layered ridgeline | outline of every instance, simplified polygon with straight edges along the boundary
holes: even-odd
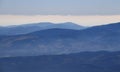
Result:
[[[120,52],[110,52],[100,51],[98,52],[83,52],[74,54],[62,55],[52,55],[44,56],[46,55],[40,56],[20,57],[1,58],[0,59],[0,72],[120,72]]]
[[[71,23],[72,22],[60,23],[56,24],[47,22],[42,22],[44,23],[34,23],[30,24],[16,25],[17,26],[14,25],[12,26],[0,27],[0,35],[14,35],[25,34],[37,31],[49,29],[55,28],[66,29],[70,29],[79,30],[87,28],[86,27],[78,25],[79,24]]]
[[[50,29],[37,31],[32,33],[21,35],[4,36],[0,36],[0,57],[9,56],[28,56],[41,55],[58,54],[64,54],[80,52],[87,51],[102,51],[100,50],[109,51],[120,51],[120,23],[114,23],[116,24],[111,24],[107,25],[97,26],[89,28],[82,30],[65,29],[57,28]]]

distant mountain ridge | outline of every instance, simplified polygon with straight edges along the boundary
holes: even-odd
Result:
[[[55,28],[68,29],[80,30],[85,28],[87,28],[82,26],[69,22],[56,24],[47,22],[41,22],[43,23],[39,23],[27,24],[12,26],[2,27],[0,27],[0,35],[14,35],[25,34],[37,31],[49,29]]]
[[[63,29],[61,29],[56,28],[52,29],[42,30],[27,34],[22,35],[4,36],[0,36],[0,57],[18,56],[26,56],[43,55],[47,55],[54,54],[52,55],[61,54],[65,54],[81,52],[88,51],[102,51],[100,50],[109,51],[120,51],[120,23],[114,23],[116,24],[111,24],[107,25],[97,26],[89,28],[82,30]]]

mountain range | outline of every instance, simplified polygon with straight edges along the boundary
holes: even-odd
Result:
[[[31,33],[15,35],[1,35],[0,38],[0,57],[6,57],[23,56],[28,56],[45,55],[51,55],[66,54],[82,52],[89,51],[120,51],[120,23],[114,23],[112,24],[104,25],[91,27],[84,29],[80,30],[76,29],[71,29],[55,28],[42,30],[36,31]]]

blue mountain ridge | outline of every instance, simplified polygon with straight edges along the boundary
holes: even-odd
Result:
[[[80,30],[86,28],[86,27],[78,25],[79,24],[71,23],[72,22],[60,23],[56,24],[48,22],[43,22],[39,23],[34,23],[30,24],[16,25],[8,26],[4,27],[0,27],[0,35],[14,35],[25,34],[37,31],[49,29],[55,28],[68,29]]]

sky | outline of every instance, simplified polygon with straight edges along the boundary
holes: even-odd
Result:
[[[119,22],[120,18],[120,0],[0,0],[0,25],[3,26],[9,25],[22,24],[27,23],[42,22],[46,22],[46,21],[58,23],[61,22],[72,22],[87,26],[90,26],[104,24],[116,22]]]

